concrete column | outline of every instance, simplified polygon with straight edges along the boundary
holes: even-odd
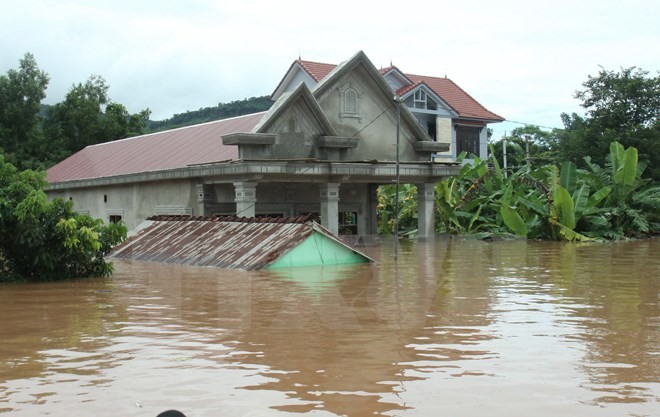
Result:
[[[435,183],[426,183],[422,184],[417,184],[418,212],[418,238],[429,238],[434,236],[435,232],[435,220],[434,205]]]
[[[196,184],[197,200],[197,209],[193,210],[193,214],[197,216],[205,216],[210,215],[206,211],[206,204],[213,202],[213,190],[212,185],[208,184]]]
[[[368,231],[365,233],[372,235],[378,235],[378,184],[368,184],[369,195],[368,214],[369,224]]]
[[[320,201],[321,211],[320,213],[322,225],[331,231],[336,235],[338,235],[338,217],[339,191],[340,183],[328,183],[320,185]]]
[[[242,217],[255,217],[255,209],[257,200],[256,195],[256,188],[259,183],[249,182],[234,182],[235,191],[236,215]]]

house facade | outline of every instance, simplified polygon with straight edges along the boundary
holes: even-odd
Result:
[[[106,143],[87,147],[48,170],[48,196],[72,200],[76,210],[107,221],[123,220],[131,230],[152,215],[180,215],[213,216],[223,215],[285,217],[313,214],[319,216],[323,226],[336,234],[377,234],[377,187],[394,183],[398,171],[401,182],[417,184],[419,236],[424,237],[434,234],[434,186],[437,181],[457,173],[459,169],[453,157],[460,147],[486,148],[463,139],[462,128],[473,129],[472,140],[485,138],[485,124],[503,120],[488,111],[457,87],[441,93],[435,83],[456,86],[444,79],[419,78],[403,74],[396,67],[378,71],[362,51],[337,66],[298,60],[292,64],[273,94],[274,104],[269,111]],[[461,107],[461,99],[471,104]]]

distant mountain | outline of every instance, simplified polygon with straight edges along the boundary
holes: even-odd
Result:
[[[268,96],[262,96],[260,97],[252,97],[248,99],[239,100],[226,103],[220,103],[214,107],[201,108],[198,110],[190,111],[180,114],[176,114],[170,118],[160,121],[148,120],[145,133],[150,133],[160,131],[218,120],[269,110],[273,103]]]

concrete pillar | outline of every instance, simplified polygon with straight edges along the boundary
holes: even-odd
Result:
[[[242,217],[255,217],[255,209],[257,200],[256,195],[256,188],[258,184],[253,182],[234,182],[235,191],[236,215]]]
[[[368,212],[369,225],[368,230],[366,233],[372,235],[378,235],[378,184],[368,184],[369,195]]]
[[[338,217],[339,195],[339,191],[340,183],[328,183],[320,185],[320,201],[321,211],[320,213],[322,226],[324,226],[336,235],[338,235]]]
[[[435,183],[425,183],[423,184],[417,184],[418,212],[418,237],[423,238],[429,238],[434,236],[435,232],[435,220],[434,205]]]
[[[206,204],[214,202],[213,195],[213,190],[212,185],[199,183],[200,184],[196,184],[197,200],[197,209],[193,210],[193,214],[197,216],[206,216],[210,214],[206,212]]]

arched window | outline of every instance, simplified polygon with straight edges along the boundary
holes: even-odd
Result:
[[[340,120],[347,118],[357,119],[361,124],[362,118],[360,104],[362,93],[348,81],[347,83],[340,87],[338,90],[340,98],[340,110],[339,114]]]
[[[346,113],[357,114],[358,110],[358,101],[357,103],[358,98],[357,94],[354,89],[349,89],[345,91],[344,98],[344,112]]]

